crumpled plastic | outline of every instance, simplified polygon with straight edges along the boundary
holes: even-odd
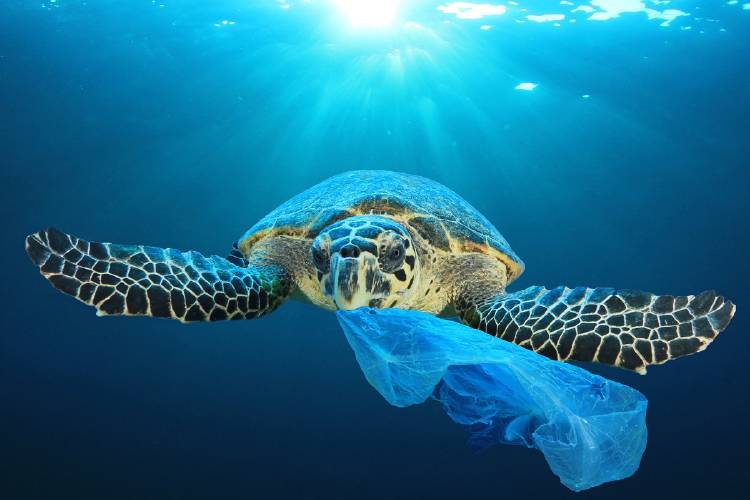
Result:
[[[480,449],[497,444],[523,445],[541,450],[552,471],[567,488],[578,491],[631,476],[638,469],[647,441],[646,419],[647,399],[635,389],[591,373],[577,366],[552,360],[520,347],[458,323],[420,312],[395,309],[360,308],[352,311],[338,311],[337,316],[366,379],[392,406],[403,407],[421,403],[431,397],[439,401],[450,418],[468,430],[470,446]]]

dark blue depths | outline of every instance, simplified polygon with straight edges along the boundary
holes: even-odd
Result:
[[[444,15],[430,7],[408,15],[434,30],[438,39],[341,35],[322,9],[309,12],[253,2],[186,2],[161,8],[149,2],[66,2],[57,9],[13,0],[0,9],[0,201],[3,213],[0,352],[0,476],[5,498],[237,498],[260,497],[562,498],[571,496],[548,471],[541,455],[521,447],[497,447],[476,455],[465,444],[467,436],[432,403],[401,410],[388,405],[366,382],[332,314],[293,302],[257,321],[189,325],[139,318],[97,318],[92,310],[52,290],[29,263],[21,243],[27,234],[52,225],[89,239],[172,247],[225,256],[242,233],[277,205],[326,177],[350,169],[386,168],[425,175],[457,191],[498,227],[528,267],[514,289],[532,285],[607,286],[689,295],[713,287],[738,305],[734,322],[705,352],[650,369],[647,377],[587,364],[590,370],[638,389],[649,399],[649,443],[636,476],[579,494],[583,498],[740,497],[746,483],[749,407],[747,396],[748,222],[750,81],[749,14],[718,1],[695,14],[696,1],[674,5],[717,24],[679,18],[666,29],[638,14],[561,26],[515,22],[509,16],[443,25]],[[384,55],[397,50],[404,55],[399,74]],[[513,90],[521,81],[540,83],[531,93]]]

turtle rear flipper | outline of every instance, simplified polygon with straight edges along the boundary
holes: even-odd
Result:
[[[197,252],[184,252],[156,247],[89,242],[51,228],[28,236],[26,240],[26,251],[43,276],[57,289],[97,309],[97,315],[135,315],[171,318],[185,322],[230,319],[252,319],[274,310],[290,292],[291,279],[282,267],[269,265],[257,266],[240,266],[218,256],[206,257]]]
[[[560,287],[549,290],[536,285],[518,292],[464,302],[459,308],[462,317],[469,325],[557,360],[593,361],[645,373],[647,365],[658,364],[701,351],[707,347],[732,319],[735,309],[734,304],[711,291],[704,292],[696,296],[659,296],[643,292],[605,288],[572,288]]]

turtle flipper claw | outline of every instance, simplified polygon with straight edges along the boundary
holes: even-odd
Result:
[[[51,253],[46,242],[41,239],[46,233],[44,232],[40,232],[27,236],[26,241],[26,251],[33,263],[37,266],[42,266],[46,261]]]

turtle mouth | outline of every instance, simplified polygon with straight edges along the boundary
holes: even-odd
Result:
[[[376,280],[374,278],[379,272],[377,258],[366,253],[362,254],[356,257],[343,257],[337,253],[333,256],[331,264],[331,271],[333,279],[333,299],[338,309],[349,310],[370,305],[372,300],[384,298],[387,294],[375,289]]]

